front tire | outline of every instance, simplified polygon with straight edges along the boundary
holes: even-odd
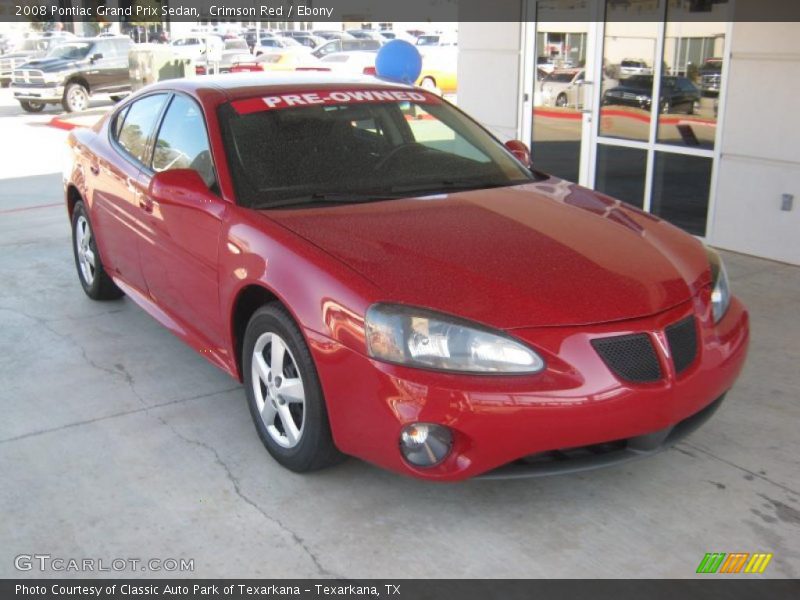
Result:
[[[43,111],[45,107],[45,103],[41,102],[33,101],[21,100],[20,103],[21,108],[26,112],[31,113],[39,113]]]
[[[79,280],[84,291],[88,297],[94,300],[113,300],[122,297],[123,293],[116,285],[106,272],[101,261],[89,219],[83,202],[79,200],[74,207],[72,219],[72,227],[73,251]]]
[[[243,347],[242,367],[249,408],[258,433],[265,447],[275,460],[284,467],[295,472],[305,472],[321,469],[339,462],[343,457],[333,444],[324,397],[312,357],[299,329],[289,314],[277,302],[263,306],[254,313],[247,327]]]
[[[73,82],[67,85],[65,89],[62,104],[65,111],[70,112],[79,112],[88,109],[89,105],[89,92],[83,84]]]

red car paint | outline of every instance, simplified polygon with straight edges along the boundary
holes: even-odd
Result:
[[[75,161],[66,182],[69,213],[78,194],[85,201],[105,268],[130,298],[218,367],[241,380],[235,313],[247,291],[258,287],[273,294],[292,314],[305,336],[321,379],[335,443],[341,451],[398,472],[428,479],[456,480],[474,476],[532,453],[627,438],[669,427],[704,408],[731,388],[743,365],[748,341],[748,315],[735,297],[722,321],[714,325],[710,307],[711,275],[704,247],[695,238],[656,218],[606,196],[556,178],[518,186],[328,208],[257,211],[237,206],[217,118],[220,104],[279,94],[325,93],[353,89],[353,82],[337,83],[310,73],[284,76],[232,76],[160,83],[129,98],[122,106],[153,90],[174,90],[197,99],[205,116],[219,183],[219,195],[206,194],[201,202],[183,197],[154,199],[148,174],[123,157],[109,140],[109,118],[69,136]],[[548,369],[535,375],[487,376],[439,372],[383,363],[367,356],[364,328],[365,310],[375,302],[395,302],[437,310],[505,331],[527,343],[544,357]],[[593,338],[644,331],[655,338],[665,378],[657,383],[629,384],[615,377],[589,343]],[[418,421],[447,424],[455,433],[453,453],[442,464],[430,469],[413,468],[403,460],[397,444],[402,425]],[[692,314],[698,319],[699,359],[677,376],[663,345],[664,327]],[[357,88],[415,90],[372,80]]]

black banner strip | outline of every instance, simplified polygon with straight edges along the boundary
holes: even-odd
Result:
[[[0,596],[5,600],[11,599],[84,600],[88,599],[191,600],[235,600],[241,598],[259,598],[301,600],[364,600],[374,598],[397,600],[550,600],[569,600],[585,598],[593,600],[692,600],[750,600],[754,599],[785,600],[800,598],[800,580],[766,580],[752,579],[747,576],[703,576],[703,579],[683,580],[416,580],[241,580],[229,579],[207,580],[136,580],[84,579],[0,580]]]
[[[0,22],[125,22],[129,23],[202,22],[259,22],[268,23],[302,22],[361,23],[401,22],[516,22],[535,19],[534,3],[538,5],[538,20],[543,21],[567,21],[583,19],[581,7],[589,8],[591,0],[584,4],[568,0],[542,0],[538,2],[521,0],[193,0],[0,0]],[[606,9],[608,21],[664,21],[664,12],[670,10],[670,21],[782,21],[800,21],[800,3],[793,0],[690,0],[676,3],[671,0],[608,0],[602,6]]]

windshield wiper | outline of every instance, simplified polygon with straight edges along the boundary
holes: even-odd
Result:
[[[423,183],[414,185],[403,185],[393,186],[390,188],[393,192],[405,194],[422,192],[427,194],[446,193],[453,191],[462,191],[486,189],[519,185],[528,181],[485,182],[481,181],[469,180],[456,181],[450,180],[443,180],[443,181]]]
[[[283,208],[299,206],[304,206],[316,204],[354,204],[401,198],[404,194],[394,193],[387,193],[383,191],[369,192],[370,191],[348,192],[343,192],[336,191],[332,192],[319,192],[287,198],[276,202],[272,202],[265,206],[260,206],[259,208],[269,209],[274,208]]]

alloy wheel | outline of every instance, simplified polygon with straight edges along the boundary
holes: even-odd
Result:
[[[81,215],[76,221],[76,229],[75,242],[78,260],[82,275],[87,286],[91,286],[94,280],[96,269],[96,257],[91,245],[92,237],[92,233],[88,221],[85,216]]]
[[[299,444],[303,435],[305,424],[305,392],[301,374],[297,362],[283,339],[275,333],[268,332],[259,336],[254,347],[252,359],[252,382],[257,408],[267,432],[276,444],[284,448],[293,448]]]
[[[77,112],[85,110],[88,106],[88,97],[85,91],[82,87],[76,85],[71,88],[68,93],[68,103],[72,111]]]

